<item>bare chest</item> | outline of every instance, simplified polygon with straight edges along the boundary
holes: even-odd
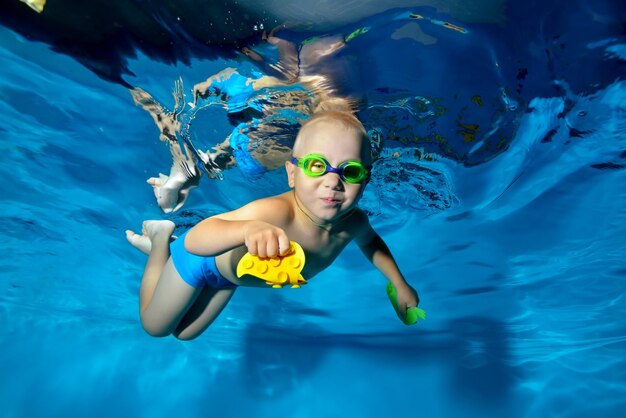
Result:
[[[290,240],[298,242],[302,247],[305,253],[305,265],[301,273],[307,281],[331,265],[346,246],[350,242],[352,238],[350,234],[344,231],[335,233],[309,234],[305,232],[287,227],[285,230],[289,236]],[[236,273],[237,265],[239,261],[247,251],[246,247],[242,246],[216,257],[218,268],[225,277],[234,283],[245,286],[253,286],[266,287],[265,283],[255,279],[237,278]]]
[[[331,265],[350,241],[351,237],[346,232],[341,232],[336,234],[324,234],[320,236],[314,236],[303,234],[291,234],[292,239],[300,244],[304,250],[306,258],[305,266],[303,270],[302,275],[308,280]]]

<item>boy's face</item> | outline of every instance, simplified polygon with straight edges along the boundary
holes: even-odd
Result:
[[[357,184],[346,183],[337,173],[330,172],[318,177],[308,177],[302,169],[288,161],[286,165],[288,174],[289,186],[294,188],[297,198],[311,214],[323,221],[332,222],[355,207],[360,199],[365,187],[365,181]],[[321,154],[332,167],[338,167],[343,163],[350,160],[360,161],[366,167],[372,164],[368,146],[364,146],[365,138],[354,128],[332,121],[319,120],[313,125],[308,127],[294,151],[294,157],[301,158],[308,154]]]

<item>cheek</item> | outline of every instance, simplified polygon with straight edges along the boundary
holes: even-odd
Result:
[[[358,186],[354,186],[346,190],[346,193],[353,202],[358,200],[362,197],[364,189],[364,185],[360,185]]]
[[[293,177],[293,183],[292,187],[299,191],[299,195],[301,195],[304,197],[311,194],[316,188],[316,183],[313,179],[308,177],[302,173],[298,173],[296,172]]]

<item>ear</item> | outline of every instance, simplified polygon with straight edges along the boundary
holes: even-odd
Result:
[[[287,174],[288,180],[288,184],[290,188],[294,188],[295,186],[295,165],[289,161],[285,161],[285,167]]]

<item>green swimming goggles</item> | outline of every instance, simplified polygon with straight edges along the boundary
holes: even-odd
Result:
[[[308,154],[301,158],[292,157],[290,162],[301,168],[308,177],[317,177],[322,176],[330,172],[338,174],[343,181],[350,184],[358,184],[369,179],[371,166],[365,167],[360,161],[350,160],[342,163],[337,167],[332,167],[325,157],[319,154]]]

